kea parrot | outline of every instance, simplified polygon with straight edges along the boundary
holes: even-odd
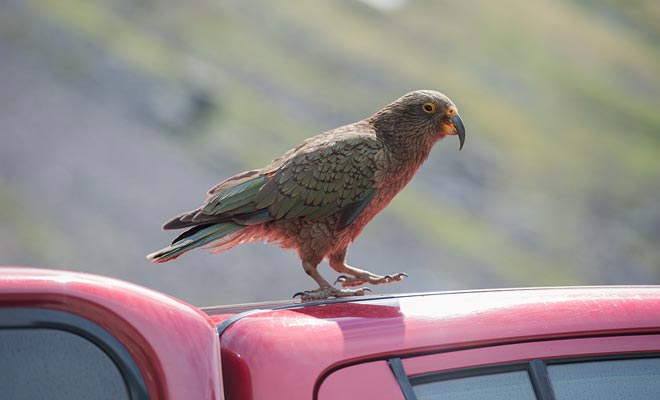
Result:
[[[297,293],[303,300],[364,295],[369,289],[364,284],[378,285],[402,280],[408,275],[402,272],[382,276],[346,264],[347,249],[373,217],[387,206],[394,196],[404,188],[427,158],[434,144],[447,135],[458,135],[461,150],[465,140],[465,127],[454,103],[445,94],[429,90],[418,90],[406,94],[365,119],[309,138],[265,167],[237,174],[209,189],[204,203],[197,209],[175,216],[163,225],[164,230],[187,229],[173,240],[172,244],[146,257],[153,262],[160,263],[172,260],[197,247],[211,248],[213,253],[221,252],[243,243],[262,241],[278,243],[282,248],[295,249],[300,257],[304,271],[318,284],[318,288]],[[317,269],[325,257],[336,272],[341,274],[334,283],[341,283],[341,288],[336,287],[321,276]]]

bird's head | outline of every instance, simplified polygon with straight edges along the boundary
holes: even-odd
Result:
[[[445,95],[437,91],[425,90],[419,90],[408,93],[386,106],[371,117],[372,122],[382,134],[394,138],[402,135],[420,137],[431,138],[434,142],[447,135],[458,135],[461,150],[465,140],[465,129],[461,118],[454,103]]]

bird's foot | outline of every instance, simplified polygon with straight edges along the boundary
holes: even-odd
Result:
[[[330,286],[320,287],[318,289],[295,293],[293,298],[300,296],[302,301],[321,300],[333,297],[338,298],[343,297],[362,296],[371,291],[369,288],[365,287],[354,289],[340,289]]]
[[[344,275],[340,275],[335,282],[335,284],[340,283],[342,287],[352,287],[359,286],[369,283],[367,284],[377,285],[401,281],[409,275],[403,272],[381,276],[365,271],[363,273],[359,273],[354,276]]]

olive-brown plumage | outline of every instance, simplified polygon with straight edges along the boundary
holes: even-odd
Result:
[[[146,256],[154,262],[167,262],[194,248],[206,246],[220,252],[242,243],[257,241],[277,242],[281,247],[297,249],[305,271],[320,285],[318,289],[299,293],[304,300],[365,294],[367,288],[347,289],[367,283],[379,284],[402,280],[407,275],[403,273],[381,276],[348,265],[345,261],[347,248],[372,218],[385,207],[410,180],[428,156],[433,145],[446,135],[458,135],[462,148],[465,132],[462,121],[452,101],[440,92],[422,90],[406,94],[366,119],[309,138],[262,169],[247,171],[229,178],[209,190],[207,199],[201,207],[177,216],[165,223],[164,229],[188,229],[176,238],[170,246]],[[318,273],[317,267],[324,258],[328,258],[331,267],[342,275],[337,279],[345,289],[335,288]]]

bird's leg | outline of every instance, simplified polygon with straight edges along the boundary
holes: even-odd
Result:
[[[330,297],[340,297],[361,296],[371,289],[366,288],[348,289],[339,289],[330,284],[330,283],[321,276],[317,269],[319,263],[312,263],[304,260],[302,263],[304,271],[319,285],[318,289],[296,293],[293,297],[300,296],[303,301],[326,299]]]
[[[335,282],[335,284],[340,282],[343,287],[351,287],[363,285],[367,283],[375,285],[401,281],[408,276],[406,273],[402,272],[382,276],[374,274],[368,271],[364,270],[348,265],[345,261],[347,248],[330,256],[329,259],[330,266],[336,271],[341,274]]]

